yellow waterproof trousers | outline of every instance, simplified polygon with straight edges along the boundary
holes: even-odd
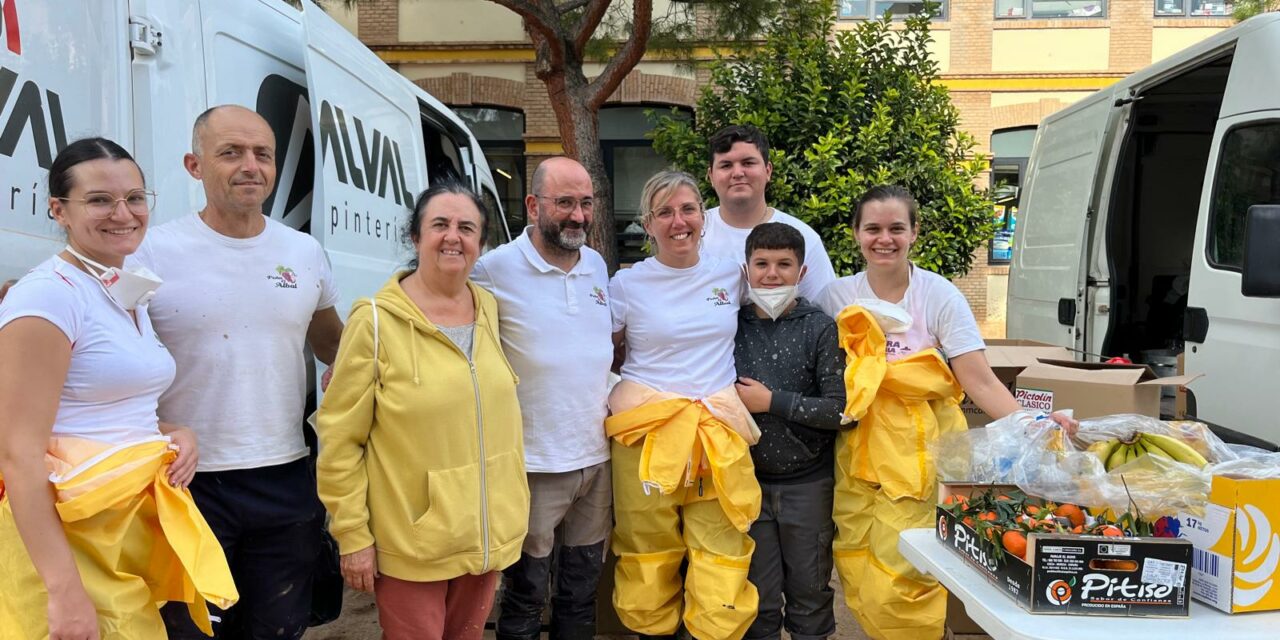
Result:
[[[868,312],[852,305],[837,316],[840,343],[846,352],[847,419],[860,421],[855,429],[841,433],[837,440],[837,470],[833,515],[838,532],[832,549],[848,605],[869,637],[888,640],[942,637],[946,612],[946,592],[936,580],[916,570],[898,551],[898,535],[905,529],[931,526],[936,502],[936,468],[928,446],[942,434],[968,428],[959,407],[963,391],[939,353],[933,348],[890,363],[885,360],[885,336]]]
[[[206,600],[225,610],[239,599],[222,548],[185,489],[173,488],[167,481],[169,465],[177,457],[164,439],[116,447],[83,439],[54,437],[46,457],[57,497],[56,505],[82,581],[97,610],[102,640],[150,640],[167,637],[157,606],[168,601],[185,601],[198,628],[212,636]],[[8,499],[0,502],[0,626],[0,638],[42,639],[48,637],[47,594],[19,536]]]
[[[611,438],[615,521],[612,548],[617,558],[613,603],[622,623],[642,635],[674,634],[683,616],[685,628],[699,640],[741,640],[756,616],[759,595],[747,579],[754,543],[746,532],[759,514],[761,495],[745,437],[719,417],[735,421],[749,413],[724,406],[712,413],[720,401],[738,404],[736,395],[699,401],[662,394],[624,380],[610,399],[616,413],[605,424]],[[688,563],[683,585],[679,569],[687,556]],[[754,423],[741,428],[750,434]]]

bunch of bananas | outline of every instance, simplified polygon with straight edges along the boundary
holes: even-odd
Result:
[[[1135,433],[1128,439],[1115,438],[1095,443],[1086,450],[1096,455],[1103,461],[1105,469],[1109,471],[1144,455],[1149,455],[1173,460],[1201,468],[1209,463],[1202,455],[1186,443],[1176,438],[1165,435],[1146,433]]]

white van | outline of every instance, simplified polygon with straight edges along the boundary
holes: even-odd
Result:
[[[1205,375],[1191,385],[1188,412],[1219,427],[1229,439],[1280,443],[1280,206],[1280,13],[1255,17],[1134,74],[1048,118],[1039,127],[1023,188],[1009,286],[1007,335],[1066,346],[1084,354],[1123,355],[1160,365],[1182,352],[1187,373]]]
[[[195,117],[210,106],[232,102],[253,108],[270,123],[276,135],[278,184],[265,209],[273,217],[317,237],[331,258],[344,305],[375,292],[405,258],[400,235],[415,197],[433,178],[450,173],[470,183],[490,205],[490,247],[509,239],[492,176],[476,139],[449,109],[390,68],[341,26],[308,1],[301,11],[277,0],[0,0],[0,280],[18,277],[60,248],[65,238],[47,213],[47,171],[58,150],[79,137],[103,135],[133,152],[159,199],[150,224],[159,224],[203,208],[203,190],[181,167]]]

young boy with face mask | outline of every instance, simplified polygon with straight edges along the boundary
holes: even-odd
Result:
[[[756,544],[748,578],[759,590],[759,614],[745,638],[778,638],[784,625],[793,638],[826,638],[834,633],[833,592],[829,584],[832,570],[834,446],[845,402],[844,355],[838,343],[836,325],[830,317],[796,293],[796,284],[804,277],[805,240],[799,231],[783,223],[764,223],[755,227],[746,239],[746,273],[751,303],[740,310],[734,355],[739,378],[736,390],[763,433],[751,452],[763,496],[761,513],[749,532]]]

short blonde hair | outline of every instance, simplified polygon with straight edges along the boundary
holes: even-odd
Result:
[[[640,201],[641,211],[640,222],[641,226],[646,226],[653,218],[656,204],[680,187],[687,187],[692,191],[701,209],[703,202],[698,182],[692,176],[685,172],[674,170],[666,170],[656,174],[649,179],[643,187]]]

